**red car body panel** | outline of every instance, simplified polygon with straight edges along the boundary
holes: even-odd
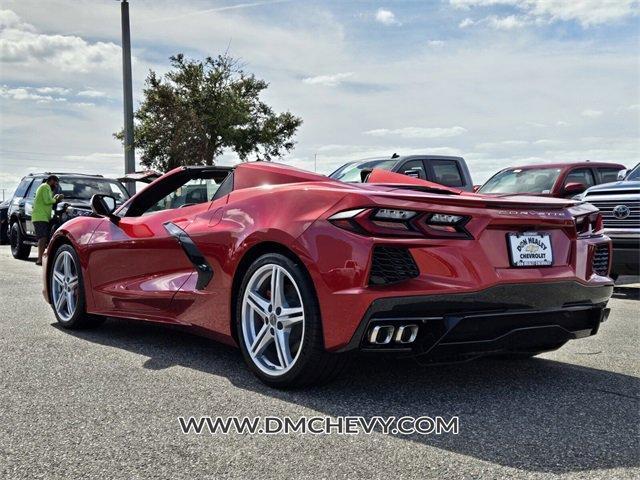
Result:
[[[611,279],[592,271],[595,246],[611,243],[597,231],[586,237],[577,235],[575,219],[598,211],[590,205],[567,200],[517,196],[508,198],[477,195],[389,172],[375,170],[369,179],[379,183],[346,185],[323,176],[271,163],[240,164],[234,171],[234,190],[217,200],[136,217],[123,216],[117,225],[107,218],[81,217],[68,222],[53,236],[48,251],[54,251],[60,243],[71,243],[77,251],[82,268],[87,312],[107,316],[130,318],[188,326],[226,343],[234,344],[233,311],[236,298],[233,289],[242,260],[255,247],[270,245],[285,249],[300,259],[311,278],[320,306],[326,350],[341,350],[350,343],[372,302],[386,298],[479,292],[496,285],[572,282],[593,287],[613,285]],[[431,238],[422,235],[414,238],[363,235],[336,227],[328,218],[339,211],[380,207],[469,216],[466,227],[471,239]],[[420,271],[418,276],[394,285],[373,286],[368,283],[373,247],[379,245],[408,248]],[[534,268],[511,268],[505,235],[534,229],[550,233],[554,253],[553,266]],[[196,289],[197,271],[163,224],[170,221],[186,231],[215,272],[205,289]],[[152,183],[161,182],[183,170],[178,168]],[[424,187],[425,191],[406,190],[402,184]],[[44,296],[49,302],[45,268]],[[136,202],[137,195],[121,208]],[[445,193],[429,192],[432,187]]]

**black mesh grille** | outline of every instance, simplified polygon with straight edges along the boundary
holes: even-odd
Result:
[[[594,273],[603,276],[607,276],[609,269],[609,248],[607,244],[600,244],[595,247],[595,251],[593,259],[593,265],[592,265]]]
[[[413,258],[408,250],[404,248],[386,247],[375,247],[374,250],[371,270],[369,280],[369,285],[387,285],[403,281],[408,279],[417,277],[420,274],[418,268]]]

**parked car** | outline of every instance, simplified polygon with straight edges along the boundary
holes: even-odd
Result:
[[[363,178],[374,168],[387,170],[408,175],[413,177],[466,191],[473,191],[473,183],[465,160],[461,157],[447,156],[421,155],[400,156],[395,154],[388,158],[376,158],[350,162],[342,166],[328,176],[331,178],[345,182],[362,182]]]
[[[0,203],[0,244],[8,243],[8,210],[10,202],[10,198]]]
[[[465,192],[375,168],[365,184],[341,182],[316,174],[268,162],[251,162],[229,167],[182,167],[165,174],[118,208],[112,196],[96,194],[91,202],[96,216],[77,217],[59,228],[50,243],[44,263],[44,295],[63,329],[97,325],[105,316],[131,318],[181,326],[240,347],[247,365],[263,382],[276,387],[298,386],[328,380],[340,370],[349,351],[391,352],[433,360],[469,359],[497,353],[527,356],[558,348],[569,340],[595,334],[608,312],[606,306],[614,285],[608,274],[609,239],[601,234],[600,217],[593,205],[562,199],[517,196],[497,198]],[[197,185],[207,196],[201,196],[187,198]]]
[[[73,173],[52,173],[46,172],[29,174],[22,179],[11,200],[8,211],[9,233],[12,254],[15,258],[22,259],[28,258],[32,246],[37,245],[37,241],[31,217],[36,190],[49,175],[54,174],[60,178],[59,186],[55,193],[60,193],[64,195],[64,199],[55,206],[51,223],[52,233],[61,225],[72,218],[91,215],[90,199],[95,194],[108,194],[114,197],[117,204],[122,204],[129,198],[129,194],[121,182],[98,175],[89,175]]]
[[[611,238],[613,243],[613,253],[612,276],[625,275],[640,275],[640,163],[624,175],[621,181],[599,185],[588,189],[582,197],[583,200],[596,206],[603,214],[605,234]]]
[[[625,169],[624,165],[611,163],[586,161],[586,162],[540,164],[506,168],[498,172],[477,190],[478,193],[489,194],[526,194],[566,198],[570,198],[582,193],[589,187],[600,184],[615,181],[619,171]]]

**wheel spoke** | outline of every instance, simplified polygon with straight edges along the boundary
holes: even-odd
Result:
[[[60,272],[56,270],[54,270],[53,274],[53,278],[57,285],[62,286],[64,282],[64,275]]]
[[[275,341],[276,349],[279,361],[282,368],[287,368],[291,364],[292,360],[288,342],[288,334],[283,331],[276,330]]]
[[[66,254],[64,256],[64,273],[65,277],[69,277],[71,274],[70,255]]]
[[[249,302],[248,302],[252,309],[257,313],[264,319],[268,318],[269,313],[268,310],[269,302],[257,293],[250,291],[248,295]]]
[[[284,277],[279,266],[273,266],[271,274],[271,299],[274,309],[280,307],[284,305],[283,301],[284,291]]]
[[[75,307],[75,300],[73,292],[67,292],[66,295],[66,309],[68,314],[71,315],[74,313]]]
[[[283,308],[279,317],[279,321],[282,323],[284,328],[288,329],[297,324],[304,321],[304,309],[301,307],[294,307],[292,308]]]
[[[68,284],[71,289],[75,289],[77,286],[78,282],[78,278],[77,276],[73,276],[69,279]]]
[[[254,341],[250,348],[250,352],[253,357],[261,354],[270,343],[274,339],[270,332],[270,329],[268,325],[263,325],[261,329],[256,336]]]
[[[58,298],[56,299],[55,306],[57,312],[60,313],[61,308],[63,304],[64,304],[66,300],[66,296],[64,292],[60,291]]]

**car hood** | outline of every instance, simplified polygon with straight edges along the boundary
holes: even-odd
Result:
[[[603,191],[610,191],[621,190],[636,189],[640,188],[640,181],[626,181],[622,180],[624,181],[619,181],[610,183],[602,184],[590,188],[584,193],[587,194],[592,192]]]

